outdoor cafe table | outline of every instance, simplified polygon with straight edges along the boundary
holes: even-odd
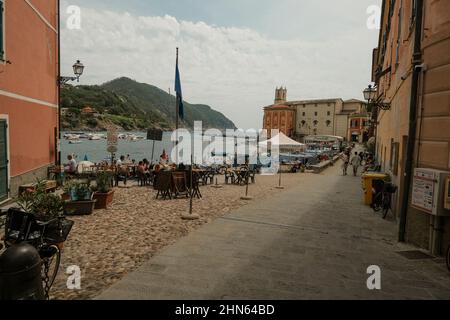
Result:
[[[248,176],[249,170],[245,168],[235,168],[231,169],[227,169],[227,173],[230,174],[234,174],[235,178],[235,184],[239,185],[247,183],[246,182],[246,177]]]

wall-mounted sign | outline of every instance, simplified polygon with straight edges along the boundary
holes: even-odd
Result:
[[[107,143],[108,147],[113,146],[117,147],[118,143],[118,136],[117,127],[113,125],[109,125],[107,129]]]
[[[450,216],[450,212],[445,209],[450,208],[450,203],[449,184],[448,179],[450,172],[443,171],[425,168],[417,168],[415,171],[413,183],[411,205],[415,208],[433,215],[436,216]]]
[[[116,153],[118,150],[119,149],[115,146],[112,145],[107,147],[107,151],[110,153]]]
[[[434,180],[422,175],[417,175],[417,173],[414,177],[413,187],[412,194],[412,206],[431,214],[433,212],[434,190],[435,183]]]

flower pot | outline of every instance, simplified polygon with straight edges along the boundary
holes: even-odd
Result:
[[[94,195],[93,199],[97,201],[95,207],[95,209],[107,209],[109,205],[113,202],[114,190],[112,190],[107,193],[100,193],[98,192],[94,193]]]
[[[63,201],[71,200],[71,198],[70,194],[66,193],[63,193],[61,196],[61,197]]]
[[[64,205],[64,210],[65,214],[69,216],[72,215],[91,215],[93,212],[96,202],[96,200],[91,200],[89,201],[66,201]]]

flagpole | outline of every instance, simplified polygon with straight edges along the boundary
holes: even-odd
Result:
[[[176,153],[175,162],[178,167],[178,138],[179,120],[179,105],[178,98],[176,98]],[[176,51],[176,66],[178,67],[179,48],[177,46]]]

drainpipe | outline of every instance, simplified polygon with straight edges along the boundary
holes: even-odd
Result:
[[[58,22],[57,20],[58,28],[58,68],[57,87],[57,91],[58,99],[57,97],[58,105],[58,138],[57,145],[55,145],[57,157],[56,165],[61,166],[61,95],[60,91],[61,67],[61,27],[60,4],[60,0],[57,0],[57,12]]]
[[[399,242],[405,242],[407,215],[409,204],[412,179],[415,144],[416,142],[418,95],[418,87],[420,75],[423,69],[419,67],[422,63],[422,55],[421,48],[422,44],[421,39],[422,35],[423,13],[423,0],[417,0],[417,5],[415,15],[416,22],[415,29],[415,34],[413,60],[412,62],[413,68],[410,103],[409,139],[407,146],[407,154],[405,171],[404,190],[402,199],[402,203],[400,215],[399,234]]]

